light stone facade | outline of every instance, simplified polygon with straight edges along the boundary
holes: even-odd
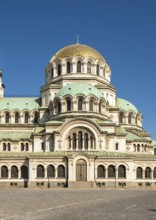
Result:
[[[75,44],[66,47],[57,52],[52,58],[45,69],[45,83],[40,89],[41,97],[23,97],[19,98],[11,97],[4,97],[4,85],[2,82],[2,72],[0,72],[0,176],[0,187],[107,187],[156,187],[156,143],[142,127],[142,115],[134,105],[126,100],[116,97],[116,89],[111,83],[111,69],[101,54],[94,49],[88,46],[80,44]]]

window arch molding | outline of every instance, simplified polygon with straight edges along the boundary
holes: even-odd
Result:
[[[119,114],[119,123],[124,124],[125,122],[126,115],[124,111],[120,111]]]

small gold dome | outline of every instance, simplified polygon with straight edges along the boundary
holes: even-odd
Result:
[[[91,47],[85,45],[79,44],[72,44],[74,45],[70,45],[63,48],[56,53],[52,58],[50,62],[54,61],[54,60],[59,58],[61,59],[65,59],[63,58],[69,57],[73,58],[77,56],[80,56],[84,58],[89,57],[91,57],[96,60],[100,60],[104,62],[105,62],[105,60],[100,53]]]

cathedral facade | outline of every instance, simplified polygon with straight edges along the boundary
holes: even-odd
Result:
[[[109,188],[114,187],[156,187],[156,143],[142,127],[142,113],[131,103],[124,99],[116,97],[116,89],[111,83],[111,71],[110,67],[102,55],[94,49],[88,46],[77,43],[63,48],[56,53],[45,68],[45,83],[40,89],[41,97],[4,97],[4,85],[2,82],[2,72],[0,72],[0,187],[101,187]]]

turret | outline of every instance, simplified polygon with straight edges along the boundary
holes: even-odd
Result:
[[[3,98],[4,96],[4,89],[5,87],[3,83],[2,84],[2,80],[3,74],[2,76],[2,71],[0,69],[0,98]]]

